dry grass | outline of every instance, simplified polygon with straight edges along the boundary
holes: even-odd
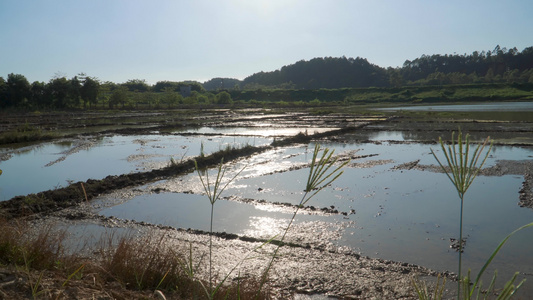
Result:
[[[188,273],[189,255],[177,249],[187,249],[169,244],[163,236],[147,235],[140,237],[125,236],[118,239],[110,238],[100,243],[94,257],[84,257],[67,252],[64,246],[66,231],[55,230],[51,225],[34,229],[26,222],[0,220],[0,299],[159,299],[155,292],[159,290],[169,299],[208,299],[204,287],[208,283],[195,274]],[[234,281],[220,288],[212,299],[255,299],[259,285],[258,280],[252,278]],[[270,299],[268,292],[263,292],[258,299]],[[196,269],[206,268],[195,264]]]

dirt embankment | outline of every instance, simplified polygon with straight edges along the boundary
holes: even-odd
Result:
[[[306,245],[286,244],[291,247],[282,247],[280,258],[274,265],[271,279],[277,289],[282,293],[324,294],[355,299],[379,296],[384,299],[408,298],[414,294],[409,282],[412,276],[435,276],[435,273],[422,267],[405,263],[388,261],[363,257],[347,250],[312,248]],[[183,230],[167,227],[98,216],[76,208],[80,203],[91,200],[99,195],[120,189],[144,184],[157,180],[193,171],[195,167],[194,160],[188,160],[181,163],[150,171],[107,177],[101,180],[90,180],[74,183],[64,188],[14,198],[0,203],[0,215],[9,219],[27,216],[39,216],[40,220],[53,216],[68,220],[90,219],[102,224],[111,224],[127,227],[153,227],[157,230],[166,232],[171,235],[185,235],[179,239],[196,241],[200,237],[206,238],[208,233],[197,230]],[[300,134],[264,147],[249,147],[218,152],[205,157],[196,157],[199,167],[209,167],[217,165],[223,157],[225,162],[255,154],[279,146],[297,143],[307,143],[313,140],[326,138],[355,130],[366,125],[362,125],[313,135]],[[231,256],[237,251],[249,250],[262,240],[218,232],[216,246],[219,251],[226,251]],[[259,261],[249,269],[260,270],[266,265],[264,261]],[[76,292],[91,291],[87,286],[79,286]],[[282,244],[273,241],[268,247],[274,247]],[[338,213],[332,210],[324,213]],[[303,208],[312,211],[313,207]],[[207,245],[201,241],[199,245]]]
[[[36,214],[45,214],[72,206],[84,201],[89,201],[99,195],[119,189],[145,184],[162,178],[175,176],[193,171],[195,167],[194,160],[189,160],[175,164],[172,164],[166,167],[145,172],[141,172],[116,176],[109,176],[99,180],[90,179],[85,182],[79,182],[73,183],[66,187],[23,196],[18,196],[6,201],[0,202],[0,216],[9,219]],[[216,166],[222,159],[226,162],[262,152],[275,147],[301,143],[308,143],[313,140],[318,140],[350,132],[372,124],[388,121],[392,118],[374,118],[358,123],[342,118],[338,120],[331,120],[330,126],[334,124],[352,124],[342,128],[314,134],[307,134],[301,133],[291,137],[276,140],[269,146],[257,147],[249,145],[243,148],[222,150],[205,157],[195,157],[200,168]],[[233,116],[230,123],[243,120]],[[300,119],[305,117],[296,114],[295,118]],[[136,132],[147,129],[135,129]]]
[[[385,299],[409,298],[413,295],[409,281],[412,275],[435,276],[434,272],[418,266],[397,262],[372,259],[342,250],[332,251],[325,249],[312,249],[308,247],[294,244],[283,248],[284,254],[276,265],[273,278],[281,288],[302,293],[323,293],[355,299],[378,297]],[[56,212],[59,217],[69,220],[94,219],[105,224],[110,222],[125,227],[137,226],[148,227],[153,225],[92,215],[82,210],[70,210],[65,208],[72,208],[85,201],[89,201],[97,196],[119,189],[141,185],[157,180],[194,171],[194,160],[188,160],[183,162],[147,172],[141,172],[116,176],[109,176],[101,180],[90,180],[74,183],[64,188],[14,198],[0,203],[0,215],[6,218],[16,218],[25,216],[38,215],[44,218]],[[218,165],[223,157],[225,162],[259,153],[278,146],[284,146],[297,143],[308,143],[313,140],[329,138],[361,129],[368,125],[375,125],[388,119],[368,122],[357,126],[346,126],[341,129],[313,135],[300,134],[289,138],[278,140],[270,146],[260,147],[249,147],[218,152],[206,157],[196,159],[201,168]],[[520,205],[533,208],[533,176],[529,173],[533,168],[532,162],[507,162],[501,161],[495,167],[483,169],[483,174],[489,176],[499,176],[509,174],[524,175],[525,180],[520,193]],[[219,248],[234,252],[235,244],[245,248],[250,243],[260,243],[264,241],[223,233],[217,233]],[[166,231],[176,234],[206,236],[205,232],[195,230],[185,231],[167,227],[156,226],[158,230]],[[400,168],[438,171],[438,167],[419,165],[419,160],[396,167]],[[140,129],[130,129],[125,128],[107,132],[138,133]],[[453,274],[446,275],[453,278]]]

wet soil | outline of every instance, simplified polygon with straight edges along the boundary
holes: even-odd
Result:
[[[239,273],[231,275],[238,278],[260,277],[276,247],[281,246],[269,276],[270,288],[276,299],[288,299],[295,295],[320,295],[337,299],[413,299],[414,291],[411,285],[411,278],[415,277],[435,282],[438,273],[423,267],[406,263],[366,257],[342,247],[315,247],[294,243],[282,243],[275,241],[265,245],[266,240],[222,232],[214,233],[213,250],[216,272],[222,277],[229,273],[235,265],[239,263]],[[33,221],[37,226],[42,222],[50,222],[78,224],[85,222],[111,228],[124,228],[153,236],[164,235],[166,241],[173,244],[175,249],[188,253],[188,247],[192,247],[193,261],[199,261],[209,250],[209,233],[201,230],[175,228],[113,217],[105,217],[91,213],[87,209],[77,206],[50,214],[45,217]],[[442,276],[454,279],[454,274],[445,272]],[[242,260],[236,261],[235,256]]]
[[[261,120],[284,126],[300,127],[304,125],[310,126],[308,132],[312,132],[312,126],[337,128],[327,132],[312,134],[301,133],[293,137],[278,139],[269,146],[259,147],[248,146],[241,149],[231,149],[196,158],[200,167],[213,167],[223,159],[227,162],[278,147],[311,142],[324,139],[342,141],[345,134],[363,134],[362,143],[366,133],[382,130],[389,130],[403,126],[411,126],[411,120],[394,117],[367,117],[338,114],[318,117],[302,113],[274,114],[254,111],[237,113],[225,110],[216,111],[173,114],[168,112],[104,114],[93,113],[33,114],[2,118],[1,131],[11,130],[25,122],[46,130],[69,131],[75,128],[78,132],[69,136],[113,134],[142,134],[156,131],[162,134],[180,128],[195,126],[250,126]],[[346,249],[319,248],[297,243],[286,243],[281,249],[282,254],[275,265],[271,278],[280,295],[289,293],[320,294],[353,299],[365,299],[369,298],[390,299],[412,298],[413,294],[410,281],[413,276],[429,277],[433,283],[437,273],[420,266],[363,257]],[[143,172],[107,177],[101,180],[91,180],[73,183],[66,187],[14,198],[0,203],[0,216],[9,219],[24,217],[36,220],[54,218],[68,222],[92,222],[107,227],[142,228],[153,228],[181,241],[195,241],[199,247],[205,247],[206,232],[180,229],[96,215],[85,205],[97,196],[194,171],[194,160],[188,160],[159,169]],[[481,171],[486,176],[500,176],[509,174],[524,175],[524,181],[520,194],[520,206],[533,208],[533,161],[500,161],[494,166]],[[249,251],[263,240],[233,234],[217,233],[217,248],[220,255],[232,256]],[[413,136],[419,138],[417,142],[436,143],[431,138],[438,129],[434,126],[423,127],[418,122]],[[419,160],[394,167],[400,169],[415,169],[440,172],[436,165],[419,165]],[[489,122],[484,122],[482,126],[475,126],[480,135],[490,132],[507,132],[508,128],[495,127]],[[318,209],[311,206],[302,208],[303,211],[327,214],[349,214],[331,209]],[[251,274],[265,264],[264,258],[244,268]],[[531,124],[520,124],[516,130],[533,132]],[[282,203],[268,203],[293,209],[293,205]],[[356,157],[353,152],[340,160]],[[260,201],[249,199],[229,199],[240,201]],[[445,131],[458,124],[455,120]],[[393,144],[410,141],[388,141]],[[532,146],[529,142],[515,145]],[[86,145],[80,138],[79,147]],[[273,243],[268,247],[273,247],[280,243]],[[449,273],[445,276],[453,278],[453,274]],[[463,124],[473,124],[471,120]]]

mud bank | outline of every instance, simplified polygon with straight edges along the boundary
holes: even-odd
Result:
[[[298,243],[273,241],[263,249],[259,259],[247,260],[241,269],[239,276],[259,276],[262,269],[267,265],[269,256],[276,246],[281,246],[279,258],[275,262],[270,279],[273,288],[281,299],[293,293],[306,294],[317,294],[349,299],[375,298],[386,299],[410,298],[414,294],[410,284],[411,276],[434,277],[436,273],[423,267],[409,264],[365,257],[345,248],[318,247]],[[109,176],[101,180],[91,180],[73,183],[67,187],[24,196],[15,197],[7,201],[0,202],[0,214],[5,218],[10,219],[23,217],[34,220],[35,224],[52,222],[72,224],[90,223],[106,228],[122,228],[154,232],[167,235],[169,240],[181,245],[193,242],[199,253],[206,253],[208,233],[200,230],[180,229],[148,223],[102,216],[91,212],[87,205],[95,197],[121,189],[142,185],[157,180],[191,172],[195,167],[193,159],[166,167],[146,172]],[[249,146],[244,148],[218,152],[208,156],[195,158],[201,168],[216,166],[222,159],[227,162],[262,152],[275,147],[302,143],[329,138],[361,129],[366,125],[387,120],[384,119],[328,132],[309,135],[303,134],[277,141],[270,146],[260,147]],[[226,270],[232,267],[235,257],[243,257],[265,242],[265,240],[239,235],[220,232],[215,234],[216,240],[215,244],[216,260],[221,270]],[[340,212],[333,208],[317,208],[311,206],[300,209],[305,213],[326,214],[350,214],[347,212]],[[292,210],[296,206],[285,203],[268,203]],[[254,201],[250,199],[240,199],[237,201]],[[454,274],[446,274],[452,278]]]
[[[269,287],[277,299],[289,299],[293,294],[318,295],[324,298],[345,299],[413,299],[414,291],[411,284],[411,278],[415,277],[427,280],[431,283],[436,282],[437,272],[417,265],[362,256],[345,247],[327,248],[314,247],[293,243],[282,243],[275,241],[265,245],[265,240],[221,232],[213,233],[213,257],[215,271],[220,280],[237,265],[239,271],[234,271],[229,278],[234,278],[260,277],[276,247],[281,246],[278,255],[269,274]],[[140,235],[149,235],[158,240],[160,235],[179,252],[187,253],[192,249],[193,261],[205,260],[205,254],[209,252],[209,232],[192,229],[182,229],[110,217],[105,217],[92,213],[81,205],[52,213],[47,216],[33,221],[37,226],[51,222],[58,224],[95,224],[107,228],[111,232],[116,229],[125,229]],[[439,273],[451,282],[456,277],[453,273]],[[208,276],[206,272],[198,276]],[[448,288],[453,291],[453,285]]]
[[[307,294],[319,294],[351,299],[392,299],[411,298],[413,294],[410,282],[412,276],[428,277],[430,282],[435,282],[436,273],[423,267],[409,264],[365,257],[344,248],[316,247],[301,243],[283,243],[280,257],[275,263],[271,278],[274,286],[283,296],[293,292]],[[199,230],[176,229],[169,226],[163,226],[93,214],[85,205],[97,196],[119,190],[147,184],[154,181],[188,173],[194,170],[194,160],[188,160],[167,167],[146,172],[109,176],[101,180],[90,180],[74,183],[64,188],[14,198],[0,203],[0,214],[7,218],[29,217],[35,220],[66,222],[74,224],[89,223],[108,228],[124,228],[142,230],[154,230],[167,236],[176,243],[193,242],[201,254],[207,251],[206,232]],[[309,135],[304,133],[285,139],[278,139],[271,145],[263,147],[250,147],[225,151],[201,158],[196,158],[201,167],[214,167],[223,159],[227,162],[266,151],[275,147],[324,140],[343,141],[341,135],[364,133],[360,141],[380,143],[364,137],[368,133],[399,124],[396,118],[376,118],[364,121],[346,117],[340,118],[333,117],[326,121],[328,126],[338,126],[342,128],[323,133]],[[221,232],[216,234],[216,250],[219,255],[217,259],[223,270],[231,267],[232,258],[244,256],[265,240]],[[482,171],[488,176],[500,176],[508,174],[524,175],[524,184],[520,192],[521,204],[532,208],[532,176],[526,171],[532,169],[531,162],[525,161],[516,163],[503,161],[491,168]],[[198,119],[187,124],[201,124],[240,126],[253,123],[253,118],[225,113],[215,119]],[[137,134],[151,130],[172,130],[179,126],[178,121],[167,124],[138,124],[146,127],[100,130],[105,133]],[[243,276],[253,276],[266,265],[267,258],[262,258],[244,266]],[[436,165],[419,166],[419,160],[395,167],[399,169],[416,169],[430,171],[439,171]],[[339,212],[334,208],[318,209],[310,206],[302,209],[307,213],[336,214],[350,214],[350,212]],[[318,118],[294,114],[289,121],[312,122]],[[269,119],[290,126],[283,116],[264,116]],[[286,206],[289,211],[296,206],[285,203],[272,203],[268,205]],[[263,253],[266,257],[279,242],[274,242]],[[252,199],[229,199],[236,201],[254,201],[261,202]],[[409,141],[388,141],[388,143],[409,143]],[[426,132],[420,129],[418,135],[423,137]],[[434,143],[434,139],[427,138],[426,143]],[[447,273],[447,277],[454,278],[453,274]],[[355,156],[342,159],[359,158]]]
[[[171,164],[167,167],[150,171],[110,176],[100,180],[90,179],[84,182],[73,183],[66,187],[23,196],[18,196],[6,201],[0,202],[0,216],[9,219],[40,213],[48,213],[72,206],[84,201],[88,201],[101,194],[110,192],[114,190],[145,184],[160,179],[185,174],[194,170],[195,166],[195,159],[200,169],[215,166],[223,160],[224,163],[255,154],[277,147],[286,146],[293,144],[306,144],[313,140],[318,140],[339,135],[358,130],[368,125],[388,121],[392,118],[378,118],[357,122],[352,119],[341,118],[342,122],[357,123],[356,125],[314,134],[299,133],[295,136],[274,141],[270,146],[257,147],[249,145],[242,148],[221,150],[205,157],[201,156],[178,163]],[[232,120],[243,121],[235,116]],[[333,124],[339,124],[340,120],[335,120]]]

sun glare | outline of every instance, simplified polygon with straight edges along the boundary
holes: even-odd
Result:
[[[279,219],[268,217],[258,217],[254,216],[250,218],[250,224],[249,229],[246,230],[245,233],[246,236],[250,236],[258,238],[269,238],[273,237],[283,231],[288,224],[288,220],[283,219]]]
[[[281,1],[275,0],[256,0],[252,1],[246,0],[235,0],[234,3],[242,9],[255,14],[266,17],[276,13],[281,10],[285,9],[293,5],[294,1],[290,0],[285,0]]]

